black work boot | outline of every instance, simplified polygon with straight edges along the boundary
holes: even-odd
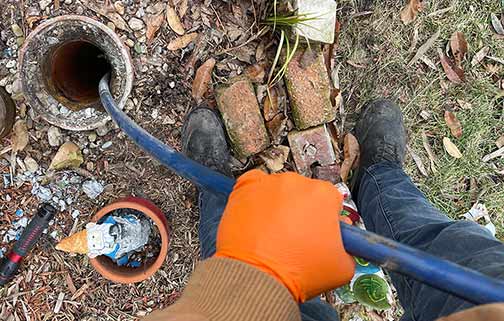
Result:
[[[360,162],[356,177],[352,185],[355,188],[362,174],[362,170],[378,163],[385,162],[394,163],[402,167],[404,161],[406,149],[406,132],[404,126],[402,113],[400,109],[394,102],[384,99],[368,102],[363,108],[355,129],[356,137],[360,145]]]
[[[213,110],[205,107],[198,107],[190,112],[187,117],[182,132],[182,146],[183,152],[186,156],[199,163],[223,174],[232,178],[232,172],[229,164],[230,154],[223,127],[219,117]]]

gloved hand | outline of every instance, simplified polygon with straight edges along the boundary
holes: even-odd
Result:
[[[218,230],[215,256],[231,258],[247,263],[272,276],[287,287],[296,301],[303,302],[325,291],[336,288],[349,282],[354,274],[354,260],[343,248],[340,230],[340,214],[342,207],[342,196],[336,188],[327,182],[309,179],[294,173],[268,175],[258,170],[254,170],[240,176],[230,196]]]

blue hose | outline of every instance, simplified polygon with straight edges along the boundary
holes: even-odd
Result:
[[[436,257],[424,252],[347,224],[341,224],[341,230],[343,242],[346,251],[352,255],[362,258],[381,266],[390,271],[396,272],[473,303],[482,304],[504,302],[504,284],[502,280],[494,279],[475,271]],[[179,175],[189,180],[198,186],[226,196],[231,193],[235,182],[234,180],[197,163],[174,150],[151,135],[132,120],[116,106],[109,89],[109,75],[105,75],[100,82],[99,89],[102,104],[111,117],[124,132],[139,146],[147,153],[153,156],[164,165]]]

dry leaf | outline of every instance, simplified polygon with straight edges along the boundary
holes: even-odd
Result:
[[[430,166],[431,170],[433,173],[437,173],[437,170],[435,166],[436,158],[436,157],[429,143],[428,138],[425,132],[423,130],[421,134],[422,138],[423,146],[426,151],[430,161]]]
[[[290,152],[290,148],[286,146],[282,145],[273,146],[262,152],[259,156],[265,163],[266,167],[272,172],[277,172],[283,169],[288,157]]]
[[[498,148],[500,148],[504,146],[504,135],[501,136],[501,137],[497,139],[495,143]]]
[[[277,89],[274,87],[269,90],[269,94],[265,97],[263,109],[263,115],[267,122],[268,121],[269,121],[275,117],[279,112],[279,99]]]
[[[30,29],[33,29],[34,24],[39,21],[48,17],[45,16],[30,16],[26,18],[26,21]]]
[[[183,24],[182,24],[178,15],[174,8],[169,4],[167,4],[166,13],[166,17],[169,25],[172,30],[179,35],[184,35],[185,32]]]
[[[156,15],[152,15],[147,18],[146,26],[146,37],[148,41],[151,41],[162,25],[164,21],[164,13],[162,12]]]
[[[92,1],[86,0],[80,2],[84,3],[82,4],[85,6],[89,9],[100,15],[105,17],[112,21],[116,27],[122,30],[127,31],[132,31],[119,13],[110,11],[109,10],[106,6],[100,6],[96,4]]]
[[[439,30],[435,33],[420,47],[415,55],[408,64],[408,66],[410,66],[417,61],[425,54],[426,54],[428,50],[432,47],[439,37],[441,32],[441,30]]]
[[[77,290],[72,279],[70,275],[70,273],[66,273],[65,279],[66,279],[67,286],[72,295],[76,293],[77,291]]]
[[[270,121],[266,122],[266,126],[270,135],[273,144],[279,144],[282,140],[287,134],[287,124],[288,120],[283,113],[279,113]]]
[[[472,109],[472,104],[463,100],[459,99],[456,100],[459,105],[462,109],[470,109],[468,110]]]
[[[460,84],[464,82],[465,78],[464,72],[461,68],[456,65],[443,53],[441,49],[439,49],[439,54],[442,66],[448,79],[452,82],[458,84]]]
[[[409,2],[406,6],[401,12],[400,16],[403,23],[407,25],[408,24],[415,20],[419,12],[421,12],[423,8],[423,4],[421,0],[409,0]]]
[[[264,59],[266,55],[265,54],[265,46],[264,42],[261,42],[256,49],[255,55],[256,61],[260,61]]]
[[[491,22],[494,29],[499,35],[504,35],[504,28],[499,18],[493,12],[491,15]]]
[[[180,19],[183,19],[186,13],[187,13],[188,7],[188,0],[182,0],[178,6],[178,11]]]
[[[194,33],[187,34],[183,36],[177,38],[171,41],[167,46],[168,50],[174,51],[180,49],[184,48],[187,46],[197,38],[198,34],[199,33],[194,32]]]
[[[424,166],[423,162],[419,156],[407,145],[407,149],[415,163],[420,172],[423,176],[428,177],[428,174]]]
[[[24,120],[19,120],[14,124],[13,128],[12,147],[12,153],[14,154],[18,152],[24,150],[24,148],[28,145],[29,139],[28,131],[26,123]]]
[[[210,58],[204,63],[200,66],[196,72],[192,87],[192,95],[198,104],[202,101],[202,99],[208,90],[209,83],[211,82],[211,78],[212,74],[216,61],[214,58]]]
[[[451,49],[457,65],[460,66],[466,55],[468,50],[468,45],[463,33],[461,32],[454,32],[451,38],[450,43]]]
[[[476,53],[471,62],[472,67],[474,67],[483,61],[483,60],[488,54],[490,50],[490,47],[486,46],[485,48],[484,46],[481,50]]]
[[[356,161],[359,157],[360,153],[359,148],[359,144],[355,136],[349,133],[344,137],[344,160],[341,166],[341,177],[343,182],[346,182],[351,169]]]
[[[454,113],[449,111],[445,111],[444,117],[445,121],[451,132],[454,137],[459,138],[462,136],[462,126],[460,122]]]
[[[247,77],[248,78],[253,82],[259,83],[263,83],[265,76],[265,69],[263,64],[258,64],[253,65],[246,68],[244,72]]]
[[[483,157],[483,162],[487,162],[494,159],[501,157],[504,157],[504,147],[502,147],[497,150]]]
[[[458,159],[462,158],[462,155],[460,151],[456,145],[447,137],[444,137],[443,140],[443,145],[448,154],[454,158]]]

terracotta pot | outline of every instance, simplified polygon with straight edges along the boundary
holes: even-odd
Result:
[[[133,209],[141,212],[148,217],[152,219],[159,231],[161,239],[161,248],[157,258],[144,262],[142,266],[134,268],[133,267],[119,266],[106,256],[102,255],[90,260],[93,267],[103,276],[109,280],[114,282],[126,284],[140,282],[152,276],[161,266],[164,262],[167,255],[169,242],[169,233],[167,219],[160,209],[149,201],[145,199],[137,197],[128,197],[112,203],[106,206],[96,213],[96,215],[92,218],[92,222],[97,222],[102,218],[113,211],[126,208]]]

